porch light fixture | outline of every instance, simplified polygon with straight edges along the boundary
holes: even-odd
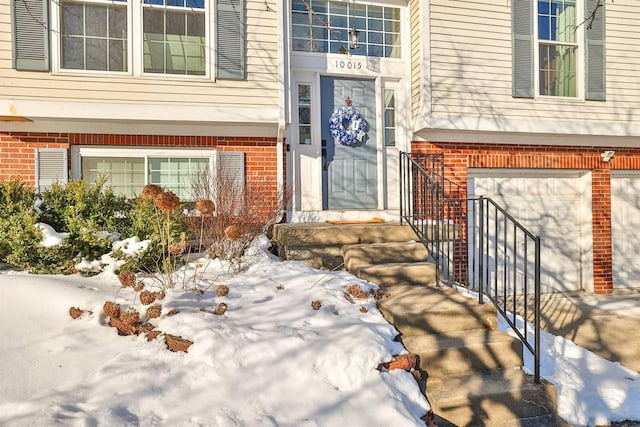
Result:
[[[360,31],[356,30],[355,25],[351,30],[350,28],[348,32],[349,40],[349,48],[352,49],[357,49],[360,47],[359,42],[359,35]]]

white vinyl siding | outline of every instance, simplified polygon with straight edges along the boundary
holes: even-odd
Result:
[[[234,106],[278,110],[278,39],[276,3],[270,3],[270,10],[266,12],[264,1],[248,0],[246,4],[247,38],[246,61],[246,80],[215,80],[192,76],[188,79],[180,76],[152,75],[141,77],[118,74],[114,75],[62,72],[53,74],[22,72],[14,70],[11,45],[12,31],[10,2],[0,2],[0,24],[0,43],[4,45],[0,50],[0,80],[2,84],[1,99],[22,100],[40,100],[73,104],[78,102],[102,104],[106,103],[151,104],[165,105],[167,110],[177,105],[208,106]],[[239,117],[228,117],[237,121]]]
[[[513,2],[491,2],[483,0],[460,0],[453,3],[448,0],[431,0],[429,12],[431,31],[431,63],[423,65],[430,74],[432,116],[434,125],[444,129],[497,131],[522,129],[535,120],[535,132],[566,133],[588,133],[595,127],[601,132],[629,135],[629,124],[640,123],[640,44],[640,27],[634,24],[636,18],[640,17],[640,2],[633,0],[617,0],[613,3],[606,2],[606,102],[590,102],[579,99],[557,99],[552,97],[535,99],[520,99],[512,97],[512,59],[511,6]],[[634,134],[640,134],[636,127]],[[588,126],[583,125],[588,119]]]

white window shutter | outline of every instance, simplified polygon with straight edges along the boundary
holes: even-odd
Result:
[[[35,170],[35,185],[38,192],[42,192],[56,182],[62,184],[66,184],[68,180],[68,161],[66,149],[36,149],[35,154],[36,161]]]
[[[524,98],[533,98],[534,94],[534,70],[535,66],[534,62],[533,13],[533,0],[513,0],[512,7],[512,85],[513,97]]]
[[[594,9],[598,4],[598,0],[587,0],[585,8],[585,27],[586,51],[585,55],[586,61],[586,79],[585,98],[589,100],[604,101],[606,90],[606,72],[605,49],[605,6],[604,2],[598,7],[595,13],[595,17],[592,20],[592,14]]]
[[[246,40],[245,17],[245,0],[217,0],[216,19],[216,71],[217,78],[236,79],[241,80],[246,78]]]
[[[12,12],[13,58],[13,65],[15,69],[29,71],[49,71],[50,67],[49,60],[49,13],[48,8],[49,0],[11,0]]]
[[[220,208],[227,212],[232,212],[239,215],[244,207],[245,185],[245,153],[241,152],[223,152],[217,151],[217,172],[218,182],[222,184],[217,187],[217,203]]]

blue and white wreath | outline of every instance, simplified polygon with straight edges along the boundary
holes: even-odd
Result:
[[[329,120],[331,134],[333,138],[337,140],[340,144],[348,146],[355,146],[365,143],[367,138],[368,124],[362,115],[353,106],[343,106],[336,109],[331,116]]]

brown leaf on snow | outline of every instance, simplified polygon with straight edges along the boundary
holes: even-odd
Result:
[[[222,315],[226,312],[228,308],[227,304],[220,302],[216,308],[214,308],[213,313],[217,315]]]
[[[378,369],[394,370],[398,369],[402,369],[406,371],[410,371],[416,367],[417,363],[417,356],[414,354],[404,354],[395,356],[391,362],[387,362],[381,363],[378,367]]]
[[[216,295],[219,297],[227,296],[229,293],[229,287],[225,285],[219,285],[216,290]]]
[[[181,337],[167,334],[165,336],[165,342],[168,349],[174,352],[178,352],[180,351],[184,352],[188,352],[188,348],[194,343]]]
[[[346,291],[347,293],[355,298],[362,299],[366,299],[368,296],[367,292],[363,291],[360,287],[359,285],[354,283],[348,286]]]
[[[319,300],[314,300],[313,302],[312,300],[311,306],[313,310],[319,310],[321,307],[321,301]]]
[[[75,307],[71,307],[69,310],[70,316],[74,319],[76,319],[80,317],[84,312],[84,311],[79,308]]]

